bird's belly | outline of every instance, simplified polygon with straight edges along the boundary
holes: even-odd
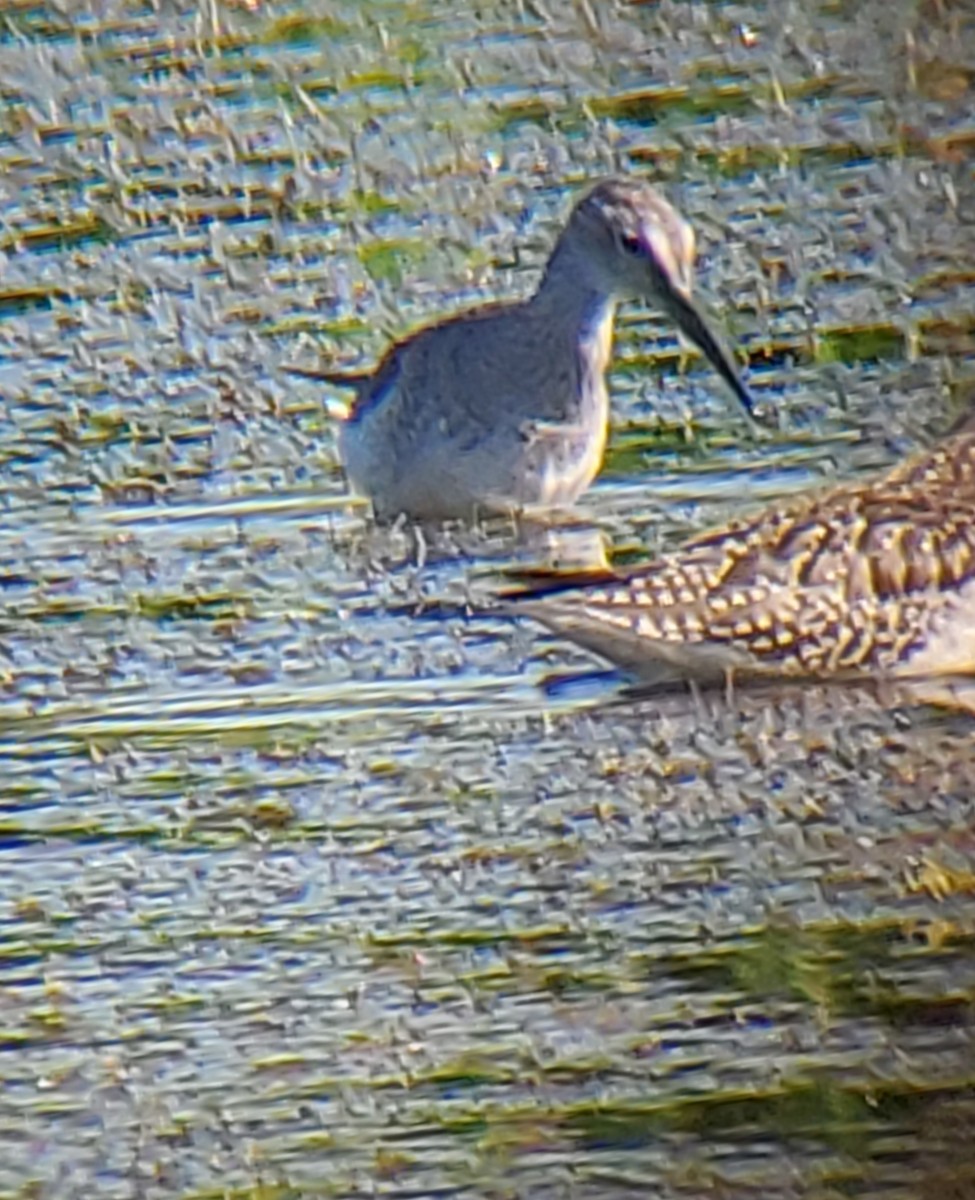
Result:
[[[606,422],[586,422],[550,424],[538,423],[531,432],[532,441],[525,456],[523,475],[525,485],[522,503],[552,506],[571,504],[589,486],[601,467],[606,443]]]
[[[506,419],[485,414],[480,420],[463,421],[458,416],[425,422],[386,422],[381,408],[364,413],[360,419],[345,422],[339,432],[339,452],[354,490],[371,498],[378,516],[391,517],[404,513],[417,518],[467,517],[479,511],[508,511],[529,506],[549,507],[570,504],[586,489],[599,470],[605,449],[607,418],[600,405],[594,411],[575,414],[568,420]]]

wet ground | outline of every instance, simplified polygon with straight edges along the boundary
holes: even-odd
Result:
[[[577,187],[613,169],[647,174],[694,220],[702,242],[701,291],[771,420],[768,440],[749,442],[719,384],[652,312],[624,311],[613,378],[614,428],[607,468],[583,506],[579,530],[625,563],[749,506],[836,478],[856,478],[935,438],[971,401],[975,371],[975,12],[969,4],[392,3],[87,5],[8,2],[0,15],[0,635],[0,1004],[0,1197],[885,1197],[953,1200],[975,1194],[973,720],[870,692],[815,690],[626,701],[592,661],[532,627],[482,613],[481,598],[539,553],[504,524],[417,540],[409,530],[376,531],[346,492],[335,454],[335,394],[285,374],[285,365],[368,366],[393,336],[469,302],[527,292]]]

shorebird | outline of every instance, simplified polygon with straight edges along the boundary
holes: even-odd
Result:
[[[569,505],[588,487],[601,466],[607,435],[609,403],[605,374],[610,359],[615,311],[620,300],[643,299],[660,308],[704,353],[733,392],[750,421],[754,404],[730,357],[714,337],[690,296],[696,244],[691,226],[653,187],[638,178],[611,178],[598,183],[576,203],[554,247],[536,291],[526,301],[489,304],[430,325],[392,346],[371,375],[348,375],[289,368],[297,373],[355,389],[355,399],[339,433],[340,454],[353,489],[371,498],[377,518],[388,519],[403,513],[414,519],[468,518],[479,513]]]
[[[762,511],[691,539],[680,549],[632,571],[543,598],[514,599],[512,606],[628,672],[640,685],[665,686],[688,680],[705,687],[766,678],[916,681],[923,685],[919,698],[975,708],[975,678],[959,686],[959,676],[975,677],[975,414],[933,449],[920,453],[866,483],[844,485]]]

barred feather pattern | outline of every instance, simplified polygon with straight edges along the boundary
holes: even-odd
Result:
[[[847,485],[761,512],[690,540],[682,549],[612,582],[525,605],[534,617],[576,641],[657,681],[684,675],[706,679],[733,673],[820,677],[865,674],[901,676],[937,672],[975,672],[975,419],[932,450],[917,455],[867,484]]]

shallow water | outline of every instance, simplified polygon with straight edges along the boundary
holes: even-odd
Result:
[[[828,5],[322,3],[300,5],[7,5],[0,40],[0,333],[2,882],[0,1196],[801,1196],[952,1197],[971,1193],[974,747],[970,718],[840,689],[626,701],[586,656],[482,606],[507,571],[544,558],[505,524],[417,541],[410,531],[375,531],[344,491],[330,410],[341,398],[282,371],[290,363],[369,364],[391,337],[469,302],[527,291],[577,186],[612,169],[657,179],[700,230],[702,293],[775,426],[761,445],[746,440],[721,386],[652,313],[627,309],[618,335],[611,454],[574,533],[628,562],[757,502],[874,470],[942,431],[972,396],[975,294],[971,8],[959,3]]]

